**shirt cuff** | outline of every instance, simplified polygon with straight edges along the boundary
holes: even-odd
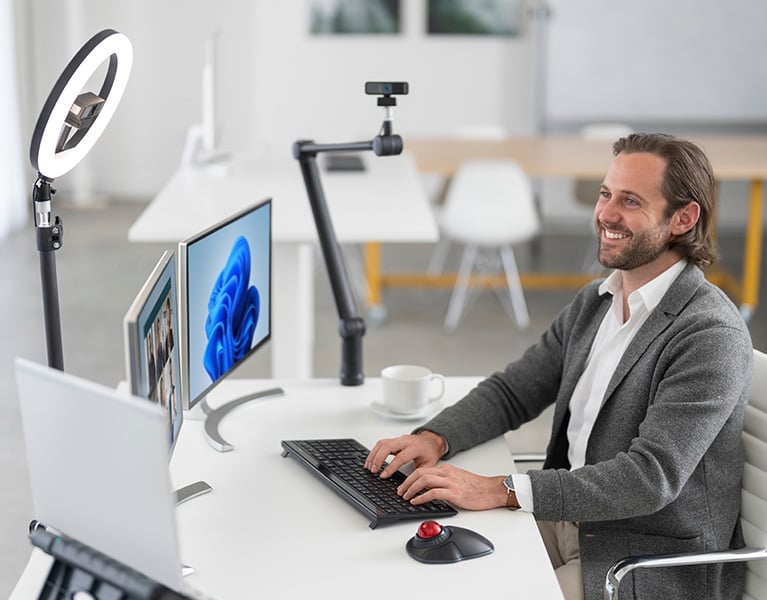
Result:
[[[534,507],[531,480],[527,474],[513,474],[512,478],[514,486],[514,490],[521,510],[528,512],[534,512]]]

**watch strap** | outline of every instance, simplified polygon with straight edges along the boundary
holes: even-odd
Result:
[[[513,511],[518,510],[520,507],[519,503],[516,497],[515,488],[512,475],[508,475],[503,482],[505,487],[507,491],[506,508]]]

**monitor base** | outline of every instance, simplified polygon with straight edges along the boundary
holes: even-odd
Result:
[[[220,434],[218,430],[220,422],[230,411],[247,402],[264,397],[283,394],[285,392],[280,388],[272,388],[245,395],[230,401],[214,409],[210,408],[204,397],[199,403],[202,410],[206,415],[203,432],[208,443],[216,450],[220,452],[227,452],[233,450],[234,446],[227,442]]]
[[[182,487],[174,492],[175,502],[176,506],[194,498],[212,491],[212,487],[207,482],[200,480]]]

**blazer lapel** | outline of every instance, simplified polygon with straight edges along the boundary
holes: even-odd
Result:
[[[603,407],[607,403],[615,390],[634,366],[650,345],[673,321],[703,282],[703,273],[699,268],[689,263],[673,283],[662,299],[639,330],[625,351],[606,389]]]

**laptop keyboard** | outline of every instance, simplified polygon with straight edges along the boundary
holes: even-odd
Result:
[[[282,441],[283,455],[292,457],[347,501],[371,519],[370,527],[374,528],[381,524],[390,523],[406,519],[419,519],[442,518],[454,515],[458,512],[444,501],[432,501],[416,507],[395,493],[397,488],[407,477],[399,471],[387,479],[383,479],[364,468],[364,462],[369,453],[368,449],[355,439],[320,439],[318,440],[298,440]]]

